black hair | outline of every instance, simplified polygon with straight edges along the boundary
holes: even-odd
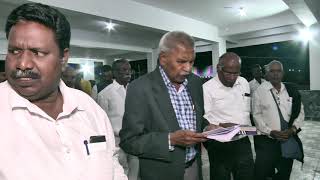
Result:
[[[97,78],[102,78],[100,77],[104,76],[104,74],[108,72],[112,72],[112,67],[109,65],[104,65],[102,66],[97,66],[95,69],[95,74]]]
[[[114,72],[119,70],[120,66],[120,65],[124,64],[129,63],[129,61],[125,59],[121,59],[114,61],[112,64],[112,71]]]
[[[252,65],[251,69],[253,69],[257,68],[261,69],[261,66],[259,64],[256,64]]]
[[[9,33],[12,27],[18,23],[22,21],[29,21],[36,22],[45,26],[49,28],[54,32],[56,41],[58,45],[60,51],[60,55],[63,56],[64,49],[69,48],[71,35],[70,29],[70,25],[68,21],[65,16],[56,9],[44,4],[38,3],[27,3],[18,7],[11,12],[7,19],[5,27],[6,37],[8,40]]]
[[[101,67],[101,71],[105,73],[107,72],[112,71],[112,67],[109,65],[104,65]]]

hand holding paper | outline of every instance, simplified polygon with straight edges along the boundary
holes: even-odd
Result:
[[[203,134],[209,139],[213,139],[222,142],[228,142],[232,140],[236,135],[256,135],[257,133],[256,128],[252,126],[247,126],[233,125],[235,126],[230,126],[225,128],[223,127],[219,127],[215,129],[203,132]]]

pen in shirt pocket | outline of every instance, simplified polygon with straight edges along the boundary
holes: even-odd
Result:
[[[91,144],[91,146],[94,144],[105,142],[106,142],[106,139],[104,135],[99,135],[101,136],[90,136],[89,141],[88,143],[88,140],[84,140],[84,144],[86,149],[87,155],[90,155],[90,151],[89,144]]]
[[[87,155],[90,155],[88,144],[88,141],[86,140],[84,140],[84,144],[86,149]]]

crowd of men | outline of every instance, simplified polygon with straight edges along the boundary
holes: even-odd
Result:
[[[210,166],[210,180],[263,180],[267,179],[282,180],[289,180],[294,159],[304,162],[302,144],[298,136],[304,119],[304,112],[300,95],[294,85],[282,83],[284,71],[280,61],[271,61],[266,67],[266,80],[262,78],[261,67],[257,65],[252,68],[254,78],[250,83],[240,75],[241,59],[236,53],[228,52],[220,57],[216,67],[217,75],[205,83],[191,72],[195,58],[195,48],[194,39],[183,31],[172,31],[164,34],[159,43],[158,65],[155,70],[131,82],[131,68],[129,62],[124,59],[113,62],[112,66],[102,66],[100,73],[103,78],[97,84],[87,81],[71,67],[67,66],[71,35],[69,22],[61,12],[49,6],[38,3],[26,3],[14,9],[8,17],[5,28],[6,36],[8,40],[8,49],[5,64],[4,82],[0,84],[0,111],[2,123],[0,129],[1,147],[0,180],[86,180],[90,179],[101,180],[199,180],[203,179],[202,174],[201,149],[203,144],[208,151]],[[253,122],[260,133],[254,139],[256,157],[255,161],[248,136],[237,136],[229,142],[221,142],[207,138],[203,131],[229,127],[237,125],[251,126]]]

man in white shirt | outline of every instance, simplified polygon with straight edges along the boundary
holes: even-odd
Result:
[[[113,83],[104,88],[98,95],[98,103],[105,111],[110,119],[113,129],[116,142],[116,146],[119,147],[120,140],[119,133],[122,127],[122,120],[124,112],[125,105],[126,89],[129,82],[131,78],[131,67],[129,63],[126,59],[119,59],[121,60],[114,61],[112,65],[112,71],[114,78]],[[129,180],[136,180],[138,176],[139,166],[139,161],[137,157],[127,154],[121,149],[119,151],[119,162],[123,167],[127,175]]]
[[[27,3],[18,7],[11,12],[6,23],[6,36],[8,40],[8,49],[5,64],[8,80],[0,84],[0,93],[1,97],[0,106],[1,123],[0,130],[1,143],[0,164],[0,180],[86,180],[90,179],[103,180],[123,180],[127,179],[118,161],[114,138],[111,125],[105,112],[86,94],[77,90],[68,87],[60,80],[62,67],[68,62],[70,41],[70,25],[64,15],[54,8],[38,3]]]
[[[217,76],[203,84],[204,105],[205,113],[204,117],[212,124],[218,125],[224,127],[232,126],[237,124],[242,125],[251,125],[249,116],[250,110],[250,91],[248,82],[244,78],[239,76],[241,67],[240,62],[240,57],[234,53],[228,52],[221,56],[217,65]],[[210,164],[210,179],[229,180],[231,179],[230,174],[232,173],[234,178],[237,179],[249,180],[253,179],[253,158],[251,148],[251,144],[247,136],[240,139],[224,143],[212,140],[205,143],[208,152]]]
[[[255,79],[252,79],[249,83],[250,89],[250,91],[251,97],[252,95],[256,89],[260,86],[260,84],[266,81],[266,80],[262,78],[262,70],[260,65],[259,64],[255,64],[251,69],[251,72],[254,78]],[[252,126],[253,125],[255,125],[253,119],[252,114],[250,114],[250,118]]]
[[[266,80],[262,78],[262,70],[260,65],[259,64],[255,64],[252,68],[251,70],[253,77],[253,78],[249,83],[250,89],[250,93],[253,94],[255,90],[259,87],[261,83],[265,82]]]
[[[263,135],[255,137],[255,146],[256,154],[255,173],[256,179],[263,180],[268,177],[273,176],[272,178],[278,180],[289,180],[293,163],[293,159],[282,157],[281,144],[286,141],[291,137],[294,137],[302,150],[302,145],[300,140],[297,135],[304,120],[304,111],[300,95],[296,88],[289,84],[285,84],[281,82],[283,77],[283,67],[280,61],[271,61],[267,67],[267,75],[269,82],[262,83],[255,92],[253,96],[253,108],[252,112],[254,121],[258,129]],[[282,127],[283,122],[289,125],[286,129]],[[303,151],[301,156],[298,160],[303,161]],[[278,106],[281,113],[281,117],[278,110]],[[278,172],[274,174],[276,167]]]

